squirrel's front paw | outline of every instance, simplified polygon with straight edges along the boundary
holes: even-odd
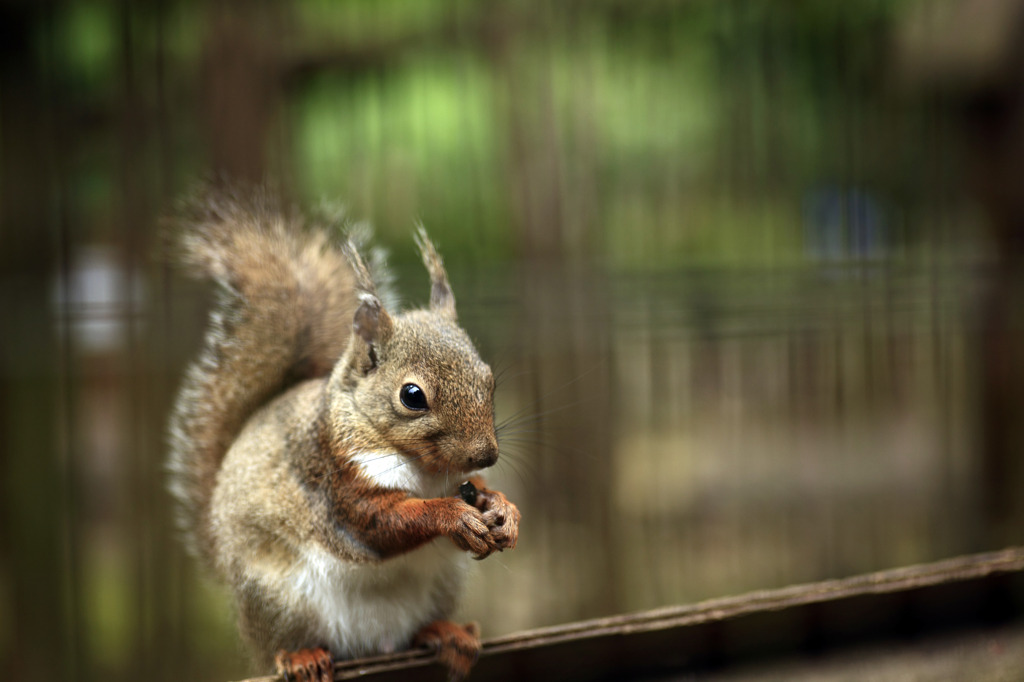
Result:
[[[487,556],[499,548],[491,537],[491,531],[479,510],[459,500],[452,500],[452,517],[446,524],[446,533],[460,549],[472,552],[477,559],[481,559]]]
[[[422,628],[414,637],[414,645],[430,647],[438,652],[438,660],[449,670],[449,682],[455,682],[464,679],[477,659],[481,649],[478,626],[474,622],[464,626],[448,621],[435,621]]]
[[[334,678],[334,671],[333,660],[329,651],[323,648],[303,649],[294,652],[280,651],[275,657],[275,663],[278,673],[288,682],[332,682]]]

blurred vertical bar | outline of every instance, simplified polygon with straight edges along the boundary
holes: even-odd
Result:
[[[117,454],[120,463],[118,484],[127,503],[123,509],[124,554],[137,559],[131,563],[128,593],[130,597],[128,639],[123,672],[130,679],[152,678],[162,669],[156,665],[159,644],[154,635],[154,620],[160,617],[154,603],[161,591],[153,582],[155,521],[153,491],[155,480],[152,471],[154,452],[145,446],[145,396],[140,387],[147,369],[140,359],[141,349],[137,332],[137,300],[126,292],[121,306],[113,312],[125,338],[124,352],[117,354],[110,366],[110,381],[119,386],[119,410],[124,416],[123,446]],[[145,241],[141,236],[154,215],[145,204],[148,174],[144,109],[139,83],[148,77],[146,51],[136,47],[140,10],[132,0],[120,0],[115,13],[119,38],[118,87],[111,142],[119,147],[119,163],[116,170],[117,188],[114,195],[119,266],[129,287],[133,287],[145,257]]]
[[[1024,430],[1020,424],[1024,409],[1024,326],[1020,321],[1024,303],[1024,86],[1020,76],[1024,58],[1020,46],[1024,28],[1024,3],[1019,0],[994,0],[982,4],[963,0],[946,0],[923,4],[908,17],[901,40],[902,74],[906,84],[933,104],[940,102],[961,115],[959,124],[967,152],[957,178],[967,186],[983,211],[992,253],[977,305],[972,352],[976,373],[973,404],[977,426],[977,452],[979,475],[978,507],[987,532],[979,533],[978,542],[985,547],[1021,542],[1024,521],[1024,497],[1019,493],[1024,482]]]
[[[273,141],[281,137],[274,134],[275,117],[280,110],[284,69],[280,52],[283,35],[290,27],[288,4],[273,0],[252,3],[233,0],[208,0],[205,10],[209,25],[203,44],[201,72],[204,79],[202,95],[204,131],[209,155],[209,165],[219,176],[230,180],[257,183],[267,179],[268,157]],[[288,178],[274,178],[283,183]]]
[[[3,677],[11,680],[76,679],[78,667],[77,626],[80,614],[76,590],[76,545],[72,524],[72,464],[59,442],[68,443],[67,387],[58,378],[62,362],[52,323],[52,291],[55,255],[67,248],[61,237],[65,224],[62,167],[64,134],[55,79],[51,69],[54,48],[51,19],[55,8],[51,3],[4,3],[0,9],[0,266],[0,300],[3,329],[0,335],[0,540],[5,594],[0,598],[10,609],[0,617],[8,621],[0,629],[10,634],[10,641],[3,645]]]

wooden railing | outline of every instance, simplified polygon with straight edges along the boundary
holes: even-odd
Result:
[[[486,640],[472,677],[480,680],[625,678],[642,673],[696,669],[772,654],[819,651],[853,642],[926,636],[932,633],[997,623],[1024,615],[1024,546],[850,577],[705,601],[694,605],[665,608],[526,631]],[[338,662],[334,680],[443,680],[442,670],[433,663],[433,653],[420,649],[385,656]],[[282,682],[272,675],[247,682]]]

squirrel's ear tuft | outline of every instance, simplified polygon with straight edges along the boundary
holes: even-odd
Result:
[[[430,275],[431,283],[430,309],[453,320],[456,320],[455,298],[449,284],[447,275],[441,258],[428,236],[424,227],[420,224],[415,235],[416,242],[420,250],[423,261]]]
[[[356,245],[352,239],[348,239],[342,247],[343,252],[351,267],[353,272],[355,289],[361,297],[363,293],[376,299],[377,295],[376,288],[369,270]],[[378,300],[378,307],[381,302]]]

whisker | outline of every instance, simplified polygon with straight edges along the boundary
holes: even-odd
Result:
[[[531,479],[535,480],[539,478],[539,470],[529,463],[524,461],[511,458],[506,458],[505,462],[511,470],[519,479],[522,484],[526,486],[528,482],[527,476],[524,474],[523,467],[527,467]]]
[[[513,426],[518,424],[538,421],[544,417],[584,404],[584,400],[579,400],[548,408],[545,410],[528,414],[524,414],[525,408],[513,415],[506,418],[496,426],[496,430]]]
[[[384,470],[380,473],[388,473],[395,470],[399,469],[410,464],[415,461],[420,459],[424,457],[430,453],[423,453],[421,455],[401,461],[397,464],[391,467]]]

